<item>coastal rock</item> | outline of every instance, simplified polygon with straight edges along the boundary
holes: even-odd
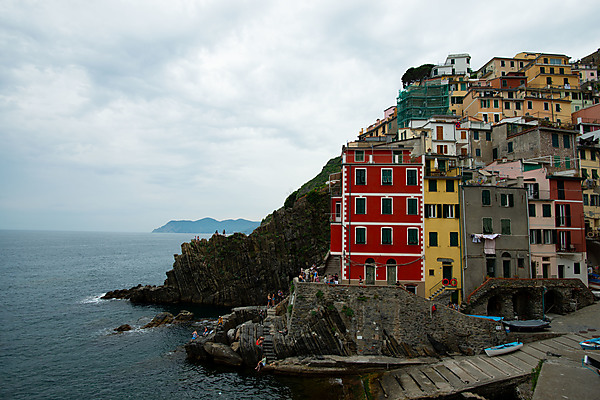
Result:
[[[167,312],[163,312],[156,315],[151,321],[151,322],[142,327],[142,329],[151,328],[160,326],[171,323],[175,320],[172,314]]]
[[[124,324],[114,329],[115,332],[123,332],[132,330],[132,327],[128,324]]]
[[[177,323],[186,322],[192,321],[194,318],[194,314],[191,312],[186,310],[182,310],[178,315],[174,317],[173,323]]]
[[[188,361],[197,362],[207,361],[212,360],[210,356],[204,349],[204,344],[209,340],[208,337],[201,337],[191,340],[184,346],[186,351]]]
[[[239,354],[233,351],[232,348],[226,345],[219,343],[206,342],[204,345],[204,349],[208,355],[212,358],[213,362],[217,364],[232,366],[238,366],[242,365],[243,361]]]
[[[167,278],[163,286],[140,286],[126,290],[117,290],[106,294],[104,298],[125,298],[138,303],[166,304],[189,303],[228,306],[233,307],[260,304],[266,304],[267,295],[280,289],[287,292],[291,279],[299,274],[300,269],[315,264],[321,264],[329,249],[330,229],[328,216],[330,205],[329,192],[325,189],[313,190],[302,196],[297,195],[293,204],[275,211],[249,236],[239,233],[228,236],[213,235],[210,240],[193,241],[181,244],[181,254],[176,255],[172,270],[167,272]]]

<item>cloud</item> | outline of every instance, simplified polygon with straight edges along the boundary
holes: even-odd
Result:
[[[470,1],[460,3],[409,1],[335,1],[279,2],[270,0],[225,2],[181,0],[169,1],[2,1],[0,12],[0,178],[5,188],[0,195],[0,228],[148,231],[172,219],[194,219],[203,217],[260,219],[282,204],[287,195],[318,173],[329,158],[339,155],[342,146],[396,102],[402,74],[409,67],[428,62],[443,62],[448,53],[469,52],[475,69],[494,56],[511,56],[521,51],[552,51],[580,58],[594,51],[584,40],[575,40],[563,30],[572,26],[571,16],[579,9],[588,10],[578,23],[587,26],[587,37],[598,37],[597,19],[599,6],[592,2],[534,2],[525,6],[512,0],[499,5]]]

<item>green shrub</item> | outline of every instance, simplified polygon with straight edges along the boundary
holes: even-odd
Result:
[[[354,312],[350,307],[344,306],[343,307],[341,312],[350,318],[352,318],[354,316]]]
[[[322,299],[324,295],[322,291],[320,290],[319,289],[316,293],[316,297],[319,299]]]

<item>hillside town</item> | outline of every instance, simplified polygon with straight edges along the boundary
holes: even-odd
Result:
[[[512,57],[494,57],[476,70],[471,69],[470,54],[450,54],[443,65],[432,65],[427,76],[407,81],[400,91],[395,105],[384,110],[383,117],[359,132],[357,139],[342,147],[342,172],[330,176],[331,212],[331,244],[326,273],[338,273],[342,284],[401,286],[422,297],[457,306],[490,278],[577,278],[592,289],[600,289],[593,273],[598,274],[600,229],[600,85],[598,78],[600,55],[599,50],[573,63],[568,55],[530,52],[521,52]]]

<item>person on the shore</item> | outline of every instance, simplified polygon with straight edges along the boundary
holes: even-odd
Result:
[[[263,357],[258,363],[256,367],[255,366],[255,370],[260,371],[261,368],[265,366],[267,361],[266,357]]]
[[[269,292],[267,299],[268,299],[267,304],[267,308],[271,307],[271,302],[272,300],[271,295]]]
[[[359,285],[362,286],[363,284],[363,279],[362,275],[359,275]]]
[[[196,340],[194,339],[198,338],[198,334],[197,331],[194,331],[192,335],[192,340]]]
[[[264,341],[264,337],[262,336],[261,336],[257,339],[256,344],[257,346],[261,348],[262,348],[262,345]]]
[[[207,336],[209,333],[207,327],[205,326],[203,334],[203,336]]]
[[[222,316],[219,316],[218,320],[217,327],[221,327],[223,324],[223,320]]]

